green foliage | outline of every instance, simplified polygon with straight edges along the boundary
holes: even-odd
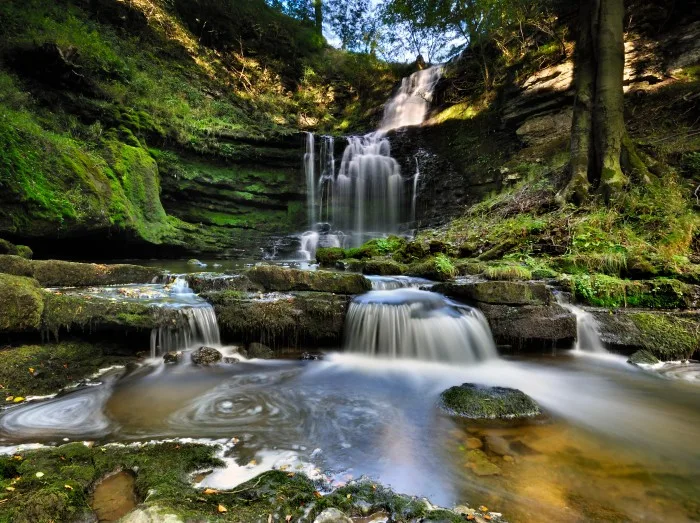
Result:
[[[677,360],[687,360],[700,348],[700,329],[695,319],[678,317],[664,314],[637,313],[630,316],[632,321],[642,333],[642,345],[661,361]]]
[[[691,304],[690,291],[687,285],[677,280],[665,278],[647,281],[639,281],[625,280],[612,276],[602,274],[565,276],[564,281],[568,283],[574,296],[578,300],[591,305],[609,308],[628,307],[642,307],[666,309],[685,308]]]
[[[435,256],[427,258],[423,261],[412,263],[408,269],[407,274],[415,276],[419,276],[438,281],[445,281],[454,277],[458,274],[457,269],[451,259],[442,253]]]
[[[533,277],[532,272],[527,268],[520,265],[493,265],[487,267],[484,272],[485,277],[490,280],[509,280],[513,281],[524,280],[531,280]]]

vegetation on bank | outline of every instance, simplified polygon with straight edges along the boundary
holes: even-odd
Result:
[[[320,495],[322,485],[295,471],[269,471],[231,490],[195,489],[191,477],[194,472],[211,470],[224,464],[215,454],[218,448],[200,444],[167,442],[155,444],[87,446],[82,443],[72,443],[53,448],[25,452],[17,451],[13,456],[0,456],[0,522],[41,523],[76,520],[90,516],[92,512],[89,505],[90,494],[100,479],[115,471],[130,470],[135,472],[135,497],[162,514],[173,514],[185,520],[211,520],[244,522],[291,519],[296,520],[303,516],[313,519],[325,509],[332,507],[352,516],[364,516],[381,511],[390,514],[393,521],[408,521],[423,517],[443,521],[464,521],[464,516],[445,510],[436,510],[423,500],[398,495],[380,485],[369,482],[353,482],[330,493]]]

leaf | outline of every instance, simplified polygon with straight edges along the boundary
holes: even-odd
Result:
[[[6,486],[6,490],[11,492],[16,490],[15,487],[8,486],[7,488]]]
[[[351,500],[351,494],[347,494],[346,498],[349,500],[350,498]]]
[[[8,396],[7,398],[6,396],[6,401],[9,402],[13,400],[14,398],[14,396]]]
[[[210,495],[219,493],[219,491],[214,489],[208,488],[203,491],[203,493],[206,495]]]
[[[34,368],[30,367],[29,366],[29,370],[28,368],[30,374],[33,374],[35,370]]]
[[[44,476],[45,474],[42,472],[38,472],[34,475],[38,478],[40,478]]]
[[[317,498],[321,498],[322,496],[320,492],[316,491],[314,491],[313,495]]]
[[[66,485],[65,483],[64,488],[70,490],[74,490],[72,486],[67,484]]]
[[[220,504],[219,504],[217,508],[217,511],[220,513],[225,513],[227,512],[227,508],[224,505]]]
[[[488,512],[488,508],[487,507],[482,505],[482,506],[479,507],[479,510],[483,512]]]
[[[15,397],[13,401],[14,403],[18,403],[23,401],[26,399],[23,397]]]

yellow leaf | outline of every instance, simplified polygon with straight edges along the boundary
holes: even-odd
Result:
[[[294,477],[295,475],[295,473],[294,472],[291,472],[287,473],[287,476],[290,477]]]
[[[8,396],[7,398],[6,396],[6,401],[10,402],[11,401],[14,399],[14,396]]]
[[[251,460],[248,464],[248,466],[256,466],[257,464],[256,460],[252,459],[254,460]]]
[[[223,513],[227,512],[227,508],[221,504],[219,504],[217,508],[217,509],[219,513]]]
[[[20,455],[15,455],[14,454],[13,459],[20,461],[24,458]]]
[[[351,499],[351,494],[347,494],[346,498],[349,499]]]
[[[313,495],[317,498],[321,498],[322,496],[319,491],[314,491]]]
[[[487,507],[482,505],[482,506],[479,507],[479,510],[483,512],[488,512],[488,508]]]
[[[475,519],[475,516],[472,514],[468,514],[466,519],[471,521]]]
[[[70,485],[66,484],[65,483],[64,488],[69,490],[73,490],[73,487]]]
[[[15,487],[8,486],[7,488],[6,486],[6,490],[9,491],[15,491]]]
[[[206,489],[205,489],[203,493],[207,495],[217,494],[219,491],[214,489],[208,488]]]
[[[13,401],[14,403],[18,403],[23,401],[26,399],[23,397],[15,397]]]
[[[29,373],[34,373],[34,371],[35,369],[31,367],[29,369]]]
[[[40,478],[44,476],[45,474],[42,472],[38,472],[34,475],[38,478]]]
[[[489,520],[493,519],[492,518],[490,515],[486,514],[485,516],[484,514],[484,519]]]

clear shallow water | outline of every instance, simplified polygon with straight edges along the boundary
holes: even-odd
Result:
[[[405,493],[422,495],[443,506],[458,503],[485,504],[511,521],[580,521],[603,520],[687,521],[700,518],[700,453],[696,444],[700,435],[700,387],[688,381],[666,379],[626,365],[621,358],[578,355],[516,361],[497,359],[464,367],[439,363],[372,359],[359,355],[335,354],[322,361],[252,361],[212,368],[146,366],[120,379],[113,374],[101,386],[80,390],[53,399],[11,408],[0,417],[0,442],[59,441],[63,438],[129,441],[171,437],[239,438],[231,456],[240,465],[290,454],[327,472],[337,483],[366,474]],[[437,396],[444,388],[467,381],[520,388],[541,403],[551,416],[551,421],[508,428],[457,422],[436,409]],[[488,460],[499,468],[499,475],[476,475],[469,452],[470,438],[479,438]],[[505,440],[508,459],[500,455]]]

